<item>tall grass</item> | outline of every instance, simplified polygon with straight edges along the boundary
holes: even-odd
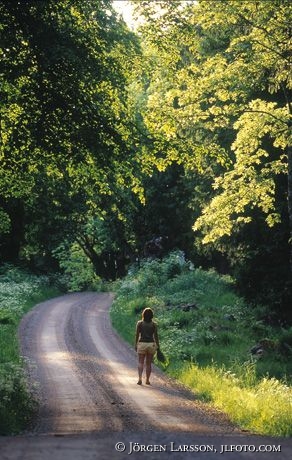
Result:
[[[149,306],[154,309],[159,328],[161,346],[168,359],[165,370],[188,386],[202,399],[225,411],[234,422],[243,428],[262,434],[280,436],[291,436],[291,390],[290,386],[292,370],[291,350],[292,330],[284,330],[266,325],[259,317],[264,311],[264,307],[252,308],[235,294],[232,279],[220,276],[214,271],[203,271],[188,264],[181,253],[173,253],[162,261],[155,260],[142,263],[140,267],[133,267],[126,278],[117,287],[115,300],[111,310],[112,324],[126,340],[133,344],[135,324],[145,306]],[[250,349],[260,340],[265,338],[270,347],[261,358],[255,359],[250,353]]]
[[[186,368],[172,373],[183,383],[194,390],[203,400],[211,401],[213,405],[229,414],[231,420],[242,428],[261,434],[279,436],[292,436],[292,389],[287,385],[274,378],[263,378],[255,382],[252,386],[248,385],[244,382],[244,378],[239,378],[234,374],[221,368],[217,368],[214,366],[209,366],[202,368],[195,364],[192,364]]]
[[[17,331],[19,323],[23,315],[38,302],[47,298],[57,295],[57,290],[49,285],[48,278],[44,277],[37,277],[7,265],[0,268],[0,435],[7,434],[17,433],[24,429],[34,412],[36,405],[28,390],[24,370],[24,364],[19,352],[17,336]]]

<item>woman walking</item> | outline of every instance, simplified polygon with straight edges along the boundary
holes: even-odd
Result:
[[[138,385],[142,385],[142,378],[144,367],[144,363],[146,358],[146,379],[145,383],[150,386],[150,376],[151,374],[153,357],[155,353],[159,348],[159,342],[156,323],[152,320],[154,315],[152,308],[145,308],[142,313],[142,320],[138,321],[136,326],[135,349],[138,354]]]

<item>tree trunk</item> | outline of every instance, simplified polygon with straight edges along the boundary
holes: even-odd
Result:
[[[3,240],[1,246],[1,255],[2,261],[13,263],[17,263],[19,259],[19,254],[23,243],[24,233],[24,212],[23,201],[16,199],[11,199],[7,205],[3,207],[4,211],[9,215],[11,222],[11,228],[9,234],[3,236]]]

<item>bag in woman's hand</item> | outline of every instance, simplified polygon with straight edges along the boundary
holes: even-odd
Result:
[[[160,349],[159,347],[157,350],[157,358],[160,362],[165,363],[166,359],[165,355],[163,353]]]

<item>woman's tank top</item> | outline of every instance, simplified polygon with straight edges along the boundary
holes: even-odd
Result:
[[[140,342],[152,342],[154,341],[154,337],[153,337],[155,330],[156,325],[153,321],[149,322],[143,321],[142,320],[138,322],[138,330],[140,333],[139,343]]]

